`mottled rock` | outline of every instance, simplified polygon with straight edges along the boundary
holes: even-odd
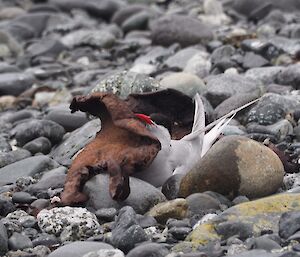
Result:
[[[200,78],[195,75],[187,73],[181,72],[179,73],[174,73],[170,75],[167,76],[160,81],[161,87],[161,89],[165,89],[170,88],[175,89],[191,97],[192,98],[198,93],[201,95],[205,92],[206,88],[203,82]]]
[[[56,144],[60,142],[65,132],[64,128],[58,124],[52,121],[48,120],[31,120],[18,124],[11,132],[15,137],[19,145],[23,146],[25,144],[30,141],[39,137],[44,137],[48,138],[51,142],[52,144]]]
[[[10,95],[17,96],[32,86],[34,82],[34,77],[32,74],[28,73],[14,73],[10,72],[12,73],[4,73],[0,74],[0,96],[5,95]]]
[[[122,98],[126,98],[129,94],[134,93],[139,93],[152,92],[157,91],[160,86],[158,81],[153,78],[148,76],[144,74],[140,74],[133,72],[122,72],[113,75],[96,84],[92,91],[93,92],[107,92],[105,91],[111,92],[117,95]]]
[[[258,67],[260,67],[267,66],[269,63],[269,61],[263,57],[257,54],[255,54],[251,52],[247,52],[244,57],[243,63],[243,67],[247,69]]]
[[[21,160],[24,159],[25,159],[31,156],[31,154],[28,150],[20,149],[16,149],[18,150],[8,152],[0,153],[0,168],[4,167],[5,166]]]
[[[220,240],[222,236],[217,233],[216,226],[225,222],[238,222],[248,227],[248,233],[252,232],[254,237],[257,237],[261,235],[262,231],[272,231],[277,234],[278,230],[278,223],[282,214],[288,211],[300,211],[299,194],[278,194],[273,196],[237,205],[228,209],[216,217],[196,227],[194,231],[188,236],[187,240],[195,247],[201,245],[205,245],[212,241]]]
[[[37,217],[39,227],[43,231],[47,233],[59,236],[62,242],[67,241],[74,241],[87,238],[92,236],[99,232],[100,226],[95,215],[83,208],[62,207],[60,208],[54,208],[50,210],[44,210],[40,211]]]
[[[51,257],[63,257],[61,256],[68,257],[82,257],[83,255],[93,251],[96,251],[104,249],[108,249],[109,250],[114,248],[110,245],[105,243],[99,242],[80,241],[76,241],[65,245],[60,247],[54,251],[48,256]]]
[[[48,157],[44,156],[33,156],[35,157],[30,157],[16,162],[6,166],[0,169],[0,185],[3,185],[11,183],[15,183],[18,178],[23,177],[32,176],[39,173],[55,168],[59,166],[58,163]]]
[[[128,205],[132,207],[137,213],[143,214],[156,204],[162,202],[166,200],[163,194],[157,189],[151,185],[143,181],[133,177],[130,177],[130,186],[131,192],[128,198],[124,202],[119,202],[112,200],[109,194],[108,184],[108,176],[103,174],[99,174],[87,182],[84,187],[84,192],[89,196],[89,200],[86,205],[92,207],[95,209],[114,207],[114,208],[119,209],[124,206]]]
[[[246,78],[241,75],[221,74],[219,75],[209,76],[205,78],[206,85],[207,91],[204,95],[214,107],[233,95],[238,94],[247,93],[255,91],[259,89],[260,85],[257,81],[250,79]]]
[[[185,16],[175,15],[171,15],[169,16],[164,16],[154,21],[150,26],[152,34],[152,43],[154,44],[167,46],[172,44],[176,42],[183,46],[195,45],[196,44],[206,42],[212,39],[213,35],[211,26],[203,23],[197,19]]]
[[[214,191],[232,197],[239,195],[244,195],[250,198],[256,198],[266,196],[275,192],[281,185],[283,180],[284,168],[279,158],[273,151],[261,144],[253,140],[240,136],[228,136],[223,138],[216,143],[212,147],[194,168],[183,177],[180,187],[179,195],[185,197],[193,193],[208,191]]]
[[[266,93],[261,98],[259,102],[250,110],[246,116],[247,123],[254,122],[258,123],[262,125],[271,125],[285,117],[287,113],[297,108],[299,104],[297,98],[292,95],[290,96],[282,96],[277,94],[271,93]]]
[[[270,67],[264,67],[252,68],[246,71],[245,76],[252,79],[256,79],[261,81],[264,85],[268,85],[275,82],[278,75],[279,74],[286,68],[278,66],[277,66],[274,66]]]
[[[160,244],[156,243],[146,243],[138,246],[131,250],[126,256],[129,257],[147,257],[149,256],[162,257],[166,256],[169,252],[167,248]]]
[[[120,249],[125,252],[127,252],[134,248],[135,244],[143,242],[149,240],[144,230],[138,224],[136,218],[136,214],[130,206],[126,206],[121,209],[116,219],[114,228],[112,230],[112,243],[115,247]]]
[[[171,218],[180,219],[186,218],[188,214],[188,204],[187,200],[180,198],[179,198],[158,204],[151,209],[147,214],[150,216],[154,217],[157,221],[161,223],[165,223],[167,220]]]

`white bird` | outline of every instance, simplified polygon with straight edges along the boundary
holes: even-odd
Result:
[[[162,186],[167,179],[174,174],[186,174],[201,158],[209,149],[230,121],[235,115],[239,111],[259,100],[259,98],[246,104],[232,111],[205,127],[205,115],[203,103],[199,95],[196,93],[195,100],[195,109],[194,120],[191,133],[178,140],[172,140],[169,131],[164,127],[153,122],[150,117],[142,114],[136,114],[136,116],[146,123],[148,130],[157,137],[161,144],[161,149],[149,167],[142,171],[134,174],[133,176],[141,179],[157,187]],[[210,129],[210,130],[206,135],[205,132]]]

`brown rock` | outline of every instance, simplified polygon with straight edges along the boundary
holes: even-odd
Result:
[[[282,163],[276,154],[272,150],[257,142],[248,138],[240,136],[228,136],[223,138],[214,145],[194,168],[182,179],[179,191],[180,197],[186,197],[192,193],[208,191],[214,191],[230,197],[234,197],[238,195],[244,195],[251,199],[266,196],[275,192],[281,185],[283,179],[284,171]]]
[[[162,203],[160,203],[155,206],[147,213],[148,215],[153,217],[160,223],[165,223],[169,218],[180,219],[186,218],[188,214],[188,204],[186,200],[181,198],[178,198],[173,200]]]

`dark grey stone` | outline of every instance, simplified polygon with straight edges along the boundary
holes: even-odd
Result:
[[[51,151],[51,147],[52,147],[51,143],[49,139],[45,137],[39,137],[27,143],[22,147],[27,150],[33,154],[40,153],[47,154]]]
[[[39,137],[44,137],[48,138],[51,142],[52,144],[56,144],[60,142],[64,136],[65,132],[64,128],[55,122],[48,120],[30,120],[19,124],[13,129],[11,133],[14,135],[19,145],[23,146],[25,144],[30,141]]]
[[[5,254],[8,250],[8,237],[6,228],[2,222],[1,221],[0,219],[0,255],[2,256],[6,255]]]
[[[208,101],[215,107],[228,98],[236,94],[246,93],[255,91],[259,89],[260,85],[258,81],[247,78],[241,75],[221,74],[219,75],[209,76],[205,78],[207,88],[207,92],[204,94]]]
[[[223,239],[228,239],[228,238],[236,235],[242,240],[246,239],[252,236],[253,234],[253,229],[251,224],[249,224],[238,221],[232,220],[234,221],[229,221],[223,222],[217,225],[216,230],[218,234],[222,236]]]
[[[252,249],[262,249],[268,251],[277,250],[275,249],[280,249],[282,248],[278,243],[273,240],[272,240],[266,236],[262,236],[255,238],[251,238],[247,240],[247,245]]]
[[[256,67],[260,67],[267,66],[269,63],[269,61],[263,57],[257,54],[255,54],[251,52],[247,52],[244,57],[243,66],[243,67],[247,69]]]
[[[13,203],[25,204],[29,204],[33,202],[33,201],[37,199],[37,198],[26,192],[15,192],[14,194],[13,192],[12,199]]]
[[[163,257],[167,255],[168,255],[169,251],[166,247],[160,244],[156,243],[146,243],[141,245],[140,245],[131,250],[126,256],[129,257],[148,257],[152,256],[159,257]]]
[[[30,157],[16,162],[12,164],[6,166],[0,169],[0,185],[3,185],[11,183],[15,183],[18,178],[23,177],[32,176],[38,173],[44,172],[51,169],[55,168],[59,166],[58,163],[48,157],[44,156],[33,156],[35,157]]]
[[[186,199],[188,204],[188,208],[192,215],[197,214],[199,214],[206,210],[216,210],[220,209],[220,202],[214,198],[206,194],[202,193],[196,193],[189,195]]]
[[[282,214],[279,221],[279,234],[282,238],[287,239],[300,229],[300,212],[294,211],[290,212],[287,212]]]
[[[111,240],[113,245],[117,248],[121,249],[122,251],[127,252],[134,248],[135,244],[143,242],[149,240],[145,232],[142,227],[138,225],[136,218],[136,214],[132,207],[127,206],[122,208],[119,212],[115,222],[114,228],[112,230],[112,236]]]
[[[118,24],[120,27],[124,21],[133,15],[142,11],[148,8],[146,7],[148,6],[141,4],[133,4],[125,6],[124,7],[116,11],[111,20],[111,22]]]
[[[114,208],[102,208],[98,210],[95,213],[95,214],[99,221],[105,222],[109,222],[114,220],[115,215],[117,214],[117,210]]]
[[[25,159],[31,156],[31,153],[28,151],[24,149],[16,149],[18,150],[2,153],[0,153],[0,168],[4,167],[5,166],[21,160],[24,159]]]
[[[0,96],[5,95],[10,95],[17,96],[23,92],[24,91],[28,89],[33,85],[34,81],[34,77],[32,74],[28,73],[4,73],[0,74]]]
[[[85,125],[69,134],[67,138],[66,138],[55,148],[54,148],[50,154],[54,160],[55,160],[63,165],[70,165],[72,157],[80,150],[93,140],[96,134],[101,128],[99,119],[95,119],[85,124]]]
[[[213,37],[212,30],[211,26],[191,17],[178,15],[171,15],[167,16],[164,16],[154,21],[150,24],[152,35],[152,43],[158,45],[168,46],[176,42],[182,46],[186,46],[193,45],[210,41]]]
[[[119,8],[123,5],[121,1],[113,0],[102,0],[104,1],[90,0],[85,1],[77,0],[50,0],[49,3],[53,4],[63,10],[68,11],[72,10],[73,9],[82,9],[99,18],[103,18],[108,20]]]
[[[81,112],[71,113],[69,106],[56,106],[48,109],[48,113],[45,117],[45,119],[51,120],[59,124],[64,127],[65,130],[69,132],[79,128],[89,121],[85,113]]]
[[[163,185],[162,188],[162,192],[166,197],[168,200],[172,200],[178,197],[178,194],[180,186],[181,181],[183,177],[184,176],[180,174],[176,174],[174,175],[173,175],[169,178],[167,180]]]
[[[111,196],[110,196],[108,187],[109,183],[108,179],[108,175],[104,174],[99,174],[91,179],[86,183],[84,187],[84,192],[90,197],[86,204],[94,209],[108,208],[112,207],[118,209],[124,206],[128,205],[132,207],[137,213],[142,214],[146,213],[149,209],[158,203],[166,200],[163,194],[156,188],[150,184],[134,177],[130,177],[130,186],[131,192],[129,196],[125,201],[119,202],[112,200]]]
[[[277,79],[276,78],[275,82],[282,85],[290,85],[294,87],[295,89],[299,89],[300,87],[300,64],[293,64],[295,65],[290,65],[288,66],[279,73],[278,72]]]
[[[63,51],[67,49],[59,40],[48,38],[44,38],[39,41],[34,43],[31,45],[26,49],[26,53],[29,54],[30,57],[36,57],[41,56],[56,57]]]
[[[15,232],[11,236],[8,241],[9,249],[12,250],[21,250],[27,248],[32,248],[33,246],[32,242],[29,237],[26,236],[22,234]]]
[[[12,150],[11,145],[10,146],[9,141],[7,137],[0,135],[0,153],[4,153],[9,152]]]
[[[173,227],[168,231],[171,235],[172,233],[172,236],[178,240],[184,240],[187,236],[192,230],[191,228],[187,227]]]
[[[42,233],[34,239],[32,241],[34,247],[39,245],[43,245],[49,247],[56,245],[60,243],[59,239],[53,235],[45,233]]]
[[[38,195],[40,193],[45,193],[49,189],[63,188],[66,177],[67,168],[63,167],[58,167],[58,168],[51,170],[47,171],[38,182],[27,187],[25,190],[26,191],[34,195]]]
[[[12,202],[10,198],[2,197],[0,197],[0,216],[5,216],[10,213],[16,210],[16,208]]]

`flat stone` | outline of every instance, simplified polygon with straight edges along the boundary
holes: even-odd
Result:
[[[100,121],[99,119],[95,119],[86,123],[86,124],[72,132],[55,148],[54,148],[50,154],[51,157],[56,161],[62,164],[63,165],[70,165],[75,154],[93,140],[96,134],[101,128]]]
[[[35,157],[30,157],[16,162],[6,166],[0,169],[0,185],[3,185],[11,183],[15,183],[18,178],[22,177],[33,176],[38,173],[44,172],[51,169],[58,167],[59,165],[58,163],[48,157],[44,156],[33,156]]]
[[[45,119],[50,120],[51,120],[64,127],[64,129],[68,132],[72,131],[78,128],[79,128],[89,121],[85,113],[81,112],[77,112],[72,114],[69,108],[69,106],[53,106],[55,107],[50,107],[46,116],[45,115]]]
[[[20,123],[16,126],[11,132],[15,137],[19,145],[23,146],[25,144],[30,141],[39,137],[44,137],[48,138],[51,142],[52,144],[56,144],[60,142],[62,139],[65,132],[64,128],[55,122],[48,120],[31,120]]]
[[[122,6],[123,6],[122,2],[114,0],[107,0],[103,1],[91,0],[84,1],[78,0],[50,0],[49,3],[53,4],[61,9],[65,11],[69,11],[73,9],[82,9],[97,17],[107,19],[107,20]]]
[[[63,257],[61,256],[68,257],[82,257],[83,255],[92,251],[97,251],[103,249],[112,249],[114,248],[110,245],[106,243],[98,242],[81,241],[77,241],[65,245],[60,247],[51,253],[50,252],[49,257]]]
[[[22,149],[16,149],[18,150],[8,152],[0,153],[0,168],[4,167],[5,166],[21,160],[24,159],[25,159],[31,156],[31,154],[28,150]]]
[[[160,244],[156,243],[147,243],[140,245],[131,250],[126,256],[129,257],[145,257],[152,256],[159,257],[163,257],[168,255],[169,251],[167,248]]]
[[[109,186],[108,176],[105,174],[99,174],[91,179],[86,183],[84,187],[84,192],[90,197],[86,205],[97,210],[101,208],[108,208],[112,207],[118,209],[122,207],[127,205],[132,207],[137,213],[142,214],[146,212],[157,203],[165,201],[166,199],[162,193],[157,189],[153,186],[139,179],[130,176],[130,186],[131,192],[129,196],[126,200],[122,202],[118,202],[111,199],[109,193],[108,184]]]
[[[17,96],[23,92],[27,89],[28,89],[33,85],[34,81],[34,77],[32,74],[28,73],[16,73],[10,72],[12,73],[4,73],[0,74],[0,96],[5,95],[10,95]]]
[[[193,45],[210,41],[213,37],[212,29],[211,26],[204,23],[194,18],[178,15],[170,15],[168,16],[164,16],[160,18],[155,20],[150,26],[152,34],[152,43],[158,45],[168,46],[176,42],[183,46]]]

